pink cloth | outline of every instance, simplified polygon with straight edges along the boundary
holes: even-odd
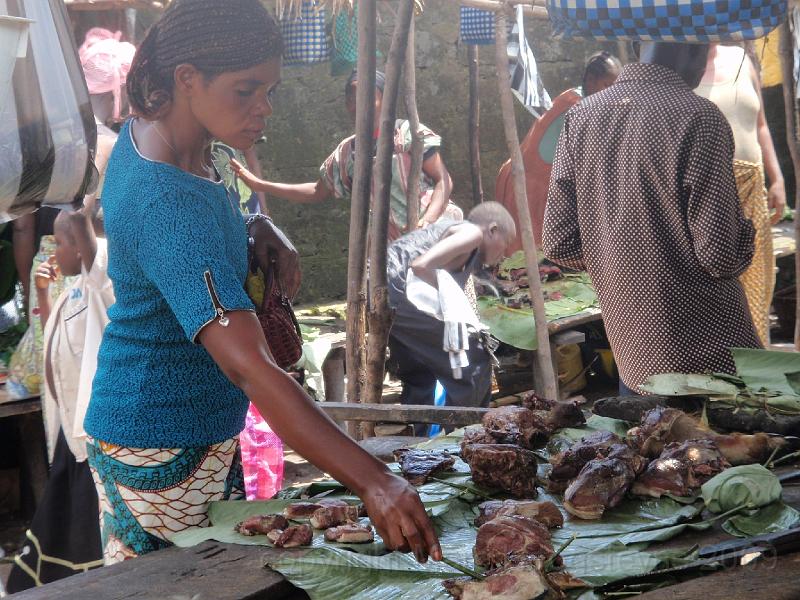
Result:
[[[281,489],[282,485],[284,467],[283,444],[279,437],[274,433],[255,407],[251,403],[247,414],[245,427],[240,436],[240,443],[246,495],[247,500],[265,500],[271,498]]]
[[[84,42],[79,51],[79,56],[87,84],[89,94],[101,94],[111,92],[114,99],[114,119],[119,118],[121,107],[121,92],[126,83],[127,75],[130,69],[136,49],[131,43],[120,41],[121,32],[114,33],[102,28],[93,28],[88,31]]]

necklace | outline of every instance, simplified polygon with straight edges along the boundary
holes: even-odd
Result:
[[[178,154],[175,148],[166,138],[161,132],[156,121],[151,124],[153,128],[157,134],[162,140],[173,152],[176,159]]]

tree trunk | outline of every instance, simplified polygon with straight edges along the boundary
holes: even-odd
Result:
[[[481,174],[480,145],[480,107],[479,84],[479,50],[477,45],[471,44],[467,46],[469,73],[469,117],[468,124],[470,160],[473,206],[483,202],[484,196]]]
[[[409,27],[404,71],[405,83],[405,97],[406,109],[412,134],[411,159],[407,190],[407,232],[416,229],[420,216],[420,179],[422,168],[424,146],[423,137],[420,131],[420,125],[416,97],[415,44],[415,23],[412,17]]]
[[[514,192],[520,228],[520,234],[526,261],[529,285],[529,293],[533,309],[538,345],[536,355],[534,377],[536,391],[549,399],[558,399],[558,387],[551,356],[548,327],[538,268],[538,256],[527,199],[524,165],[518,137],[510,79],[507,51],[507,17],[505,12],[498,11],[495,30],[496,40],[496,66],[498,78],[504,130],[511,161]]]
[[[796,112],[794,71],[793,62],[793,39],[788,20],[789,16],[780,27],[780,55],[783,83],[783,92],[785,107],[785,113],[787,137],[787,142],[795,172],[800,174],[800,149],[798,145]],[[795,349],[800,351],[800,302],[798,302],[796,312],[797,317],[794,338]],[[800,240],[800,220],[795,216],[794,224],[795,234],[795,240]],[[800,275],[800,248],[795,253],[795,265],[796,273]],[[795,195],[795,212],[800,206],[798,200],[800,196],[800,186],[796,186]],[[800,277],[797,278],[795,297],[800,296]]]
[[[413,16],[414,0],[401,0],[385,70],[386,79],[382,105],[375,171],[376,185],[373,200],[370,239],[369,309],[368,313],[369,333],[367,347],[367,383],[364,396],[367,403],[380,403],[382,396],[387,343],[391,322],[391,312],[388,301],[387,268],[387,241],[390,212],[390,197],[392,178],[392,160],[394,152],[394,126],[397,109],[398,92],[403,63],[405,59],[409,27]]]
[[[358,7],[358,27],[359,35],[358,70],[360,79],[356,94],[357,109],[354,171],[352,192],[348,255],[347,319],[346,327],[347,345],[346,351],[347,387],[347,402],[361,402],[366,379],[366,265],[369,216],[372,182],[376,54],[376,0],[360,0]],[[358,438],[357,423],[348,423],[347,430],[351,437]]]

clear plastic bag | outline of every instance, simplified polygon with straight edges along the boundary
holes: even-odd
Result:
[[[96,145],[96,126],[65,7],[61,0],[0,0],[0,14],[29,19],[28,42],[23,58],[16,58],[11,86],[0,90],[0,223],[34,211],[42,205],[75,205],[96,186],[97,176],[92,160]],[[0,48],[0,60],[8,59],[8,54],[18,49]]]

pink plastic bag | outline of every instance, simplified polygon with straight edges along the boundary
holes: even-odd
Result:
[[[255,407],[251,403],[247,414],[245,427],[240,436],[240,442],[246,494],[246,500],[264,500],[269,499],[281,489],[284,469],[283,444],[279,437],[274,433]]]

